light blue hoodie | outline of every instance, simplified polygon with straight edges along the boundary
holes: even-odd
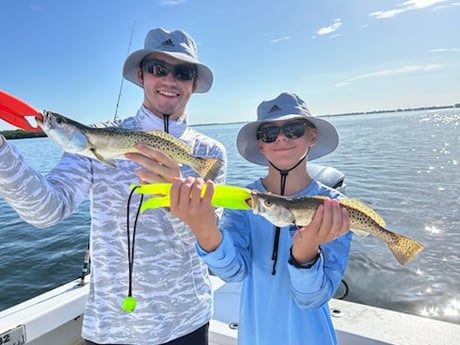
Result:
[[[238,335],[238,344],[243,345],[322,345],[337,344],[337,340],[330,316],[328,302],[333,296],[341,281],[348,259],[352,236],[350,232],[329,243],[322,245],[320,257],[311,268],[303,268],[295,267],[290,260],[290,249],[296,226],[289,226],[281,228],[276,269],[276,274],[272,275],[273,263],[272,256],[274,243],[275,227],[261,216],[248,211],[238,211],[225,209],[221,225],[224,240],[215,251],[207,253],[197,245],[198,254],[205,260],[212,272],[227,282],[243,281],[241,295]],[[308,187],[295,195],[323,195],[332,198],[344,197],[343,195],[313,180]],[[267,192],[259,179],[246,187]]]

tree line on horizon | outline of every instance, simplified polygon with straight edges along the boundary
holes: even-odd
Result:
[[[6,130],[0,131],[0,135],[1,133],[5,138],[9,140],[16,139],[30,138],[41,137],[46,137],[46,134],[42,131],[32,132],[19,129],[15,129],[17,130]]]

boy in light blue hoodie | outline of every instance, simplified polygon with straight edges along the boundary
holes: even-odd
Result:
[[[340,193],[321,184],[309,176],[306,162],[334,151],[338,144],[338,135],[333,125],[326,121],[312,116],[305,103],[296,94],[282,93],[275,99],[262,102],[258,108],[258,120],[247,124],[239,131],[237,139],[238,150],[245,159],[256,164],[268,166],[268,174],[248,185],[247,188],[281,195],[298,196],[322,195],[328,197],[317,210],[310,224],[300,229],[293,225],[280,228],[273,225],[261,216],[248,211],[225,209],[219,229],[216,224],[213,210],[210,202],[214,188],[212,182],[206,182],[208,187],[204,197],[200,198],[201,189],[205,183],[202,179],[188,178],[176,179],[171,190],[171,211],[189,225],[197,238],[196,249],[212,271],[227,282],[242,281],[238,339],[239,345],[321,345],[338,344],[330,316],[328,302],[333,296],[342,279],[348,259],[352,237],[351,233],[348,212],[333,199],[344,197]]]

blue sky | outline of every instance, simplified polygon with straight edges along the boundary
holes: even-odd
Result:
[[[255,120],[257,106],[263,100],[273,98],[283,91],[296,92],[306,101],[314,114],[319,115],[460,103],[460,0],[365,1],[361,0],[325,0],[317,1],[295,0],[238,0],[230,1],[208,0],[136,0],[125,1],[93,0],[68,1],[57,0],[1,0],[0,5],[0,88],[26,101],[37,108],[56,111],[83,123],[108,120],[114,117],[121,81],[122,66],[130,48],[130,52],[142,48],[145,35],[150,28],[182,29],[190,33],[197,42],[200,60],[213,69],[215,80],[210,93],[194,95],[187,109],[190,124]],[[135,114],[142,101],[142,90],[129,82],[124,81],[117,116],[124,117]],[[0,130],[13,128],[0,121]]]

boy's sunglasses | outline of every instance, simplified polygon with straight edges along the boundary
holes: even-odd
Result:
[[[176,80],[181,81],[190,81],[194,79],[197,74],[197,70],[195,65],[191,64],[176,64],[178,65],[169,64],[163,61],[154,59],[147,59],[142,62],[142,69],[148,73],[158,77],[165,77],[171,71]]]
[[[304,122],[291,122],[293,123],[288,123],[280,127],[276,126],[272,126],[260,128],[257,132],[257,139],[265,143],[270,143],[275,142],[281,130],[287,138],[292,139],[296,139],[304,135],[305,131],[305,127],[310,126],[310,125]]]

